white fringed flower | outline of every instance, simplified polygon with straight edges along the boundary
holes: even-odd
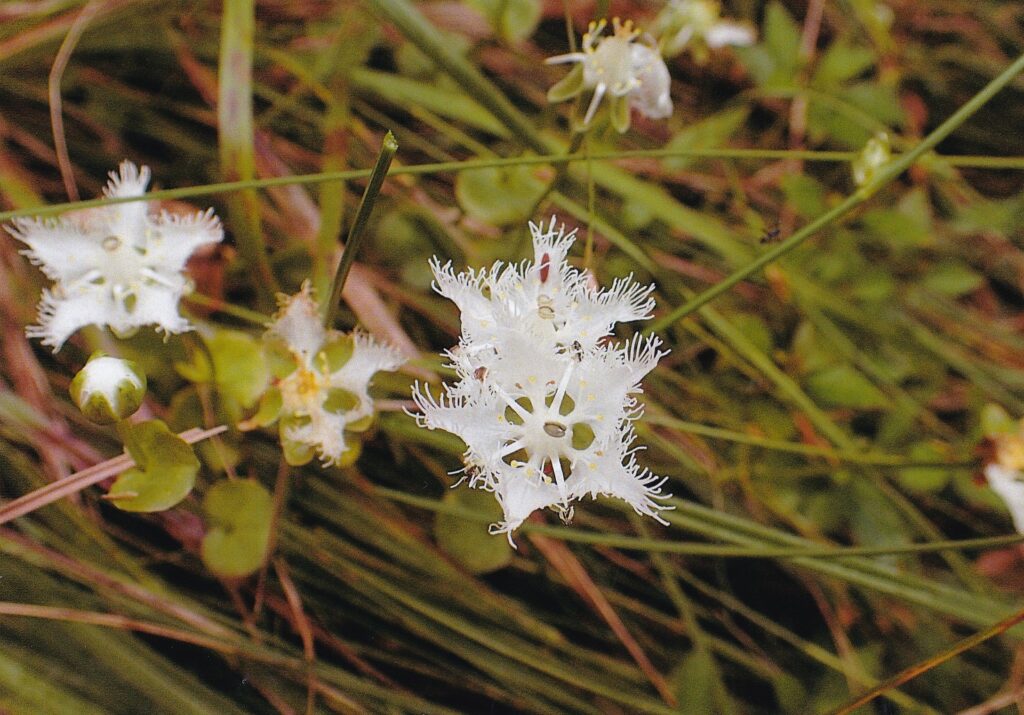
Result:
[[[661,119],[671,115],[670,76],[658,50],[651,45],[648,37],[642,37],[630,20],[623,23],[614,17],[612,35],[602,36],[607,21],[592,22],[582,41],[582,51],[555,56],[546,60],[547,64],[578,63],[578,67],[550,90],[548,96],[551,101],[561,101],[578,95],[585,90],[594,92],[582,123],[589,124],[606,94],[611,98],[611,117],[613,125],[620,132],[625,132],[630,124],[630,108],[652,119]]]
[[[268,328],[266,339],[277,349],[280,364],[275,389],[280,401],[278,409],[256,423],[269,425],[275,417],[280,419],[280,435],[289,463],[302,464],[316,453],[325,465],[337,464],[353,447],[345,440],[345,433],[365,430],[373,413],[373,403],[368,391],[370,380],[377,371],[397,369],[405,361],[397,350],[379,343],[364,333],[346,334],[324,328],[317,303],[308,280],[297,294],[291,297],[281,296],[281,309]]]
[[[56,219],[17,218],[7,230],[29,247],[22,252],[56,284],[43,292],[39,310],[39,324],[27,328],[27,334],[58,350],[73,333],[87,325],[109,326],[117,335],[131,335],[139,326],[152,325],[167,334],[188,331],[192,326],[178,313],[178,302],[188,283],[182,271],[190,255],[200,246],[221,241],[224,233],[212,209],[187,216],[149,212],[147,203],[141,201],[111,205]],[[148,167],[137,168],[132,162],[123,161],[117,173],[112,172],[104,194],[111,198],[143,196],[151,175]]]
[[[609,290],[594,289],[589,275],[570,266],[566,261],[567,252],[575,240],[575,229],[567,233],[554,217],[548,225],[530,223],[535,262],[516,265],[497,263],[489,269],[455,274],[450,262],[442,266],[436,258],[431,262],[437,292],[454,302],[460,308],[466,355],[472,356],[497,345],[508,332],[506,325],[510,323],[537,341],[539,350],[568,349],[576,345],[578,350],[590,351],[617,323],[650,318],[654,305],[651,297],[654,287],[637,284],[630,277],[615,280]]]
[[[721,10],[720,3],[714,0],[670,0],[655,20],[653,27],[660,40],[660,45],[665,56],[671,57],[680,53],[688,46],[698,46],[698,53],[707,48],[717,48],[727,46],[750,46],[756,39],[756,33],[750,26],[721,19],[720,14]]]
[[[448,354],[458,379],[436,396],[417,385],[413,394],[420,426],[453,432],[466,443],[465,463],[468,486],[492,491],[504,510],[504,520],[491,531],[510,535],[534,511],[552,506],[568,519],[574,500],[605,495],[625,500],[638,512],[659,519],[662,481],[639,468],[629,446],[633,442],[632,422],[640,416],[640,382],[664,354],[658,337],[636,338],[620,346],[606,340],[617,322],[649,317],[654,301],[649,297],[654,286],[640,286],[629,278],[618,281],[606,292],[591,287],[591,276],[568,265],[565,258],[575,236],[555,226],[554,219],[546,229],[531,223],[536,263],[496,265],[489,270],[455,274],[449,264],[433,263],[437,291],[456,302],[462,314],[461,343]]]

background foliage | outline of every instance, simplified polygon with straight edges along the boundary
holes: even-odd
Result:
[[[603,284],[626,273],[656,284],[660,317],[776,247],[761,237],[787,238],[855,193],[849,162],[873,134],[886,130],[897,153],[910,149],[1024,52],[1024,7],[1014,2],[732,2],[725,12],[759,27],[759,44],[670,60],[676,111],[665,123],[636,118],[625,136],[598,125],[585,141],[572,143],[567,106],[548,106],[544,92],[566,71],[541,62],[567,50],[566,18],[576,29],[606,12],[649,22],[661,3],[443,2],[316,0],[223,3],[61,0],[0,5],[0,203],[10,211],[66,201],[51,125],[48,79],[66,35],[82,31],[59,81],[67,151],[82,198],[97,197],[107,172],[125,157],[151,166],[159,188],[199,187],[186,201],[224,216],[230,243],[192,260],[196,292],[185,305],[202,329],[165,342],[144,333],[115,348],[144,366],[152,386],[147,409],[177,429],[238,423],[255,402],[244,356],[273,306],[274,287],[293,293],[307,276],[324,293],[363,184],[336,176],[228,192],[202,188],[214,182],[361,170],[372,165],[385,130],[392,129],[401,147],[346,291],[339,326],[362,325],[418,356],[403,373],[377,375],[382,414],[352,467],[287,469],[273,433],[229,431],[199,448],[204,464],[192,496],[171,513],[119,513],[91,490],[0,527],[0,713],[481,712],[821,713],[1013,613],[1024,581],[1024,559],[1014,545],[915,551],[910,545],[1011,533],[1004,506],[976,476],[981,413],[988,402],[1024,413],[1022,195],[1024,79],[1017,77],[908,171],[776,261],[684,317],[656,323],[673,352],[646,381],[643,460],[676,494],[669,528],[639,521],[610,502],[584,505],[569,528],[550,518],[524,526],[514,551],[485,528],[497,516],[490,496],[451,487],[463,445],[449,435],[420,431],[403,412],[412,380],[445,373],[436,351],[454,344],[459,316],[430,290],[429,256],[473,266],[527,256],[526,221],[556,213],[587,236],[587,262]],[[67,402],[67,384],[93,348],[114,345],[111,336],[87,332],[54,355],[23,338],[42,279],[5,239],[0,284],[0,490],[9,499],[120,451],[115,433],[87,424]],[[1019,636],[1012,630],[885,693],[898,712],[1008,712],[1024,695]],[[252,579],[216,578],[199,557],[206,530],[231,530],[231,505],[261,499],[239,479],[229,494],[209,489],[224,473],[259,480],[276,501],[253,505],[273,521],[238,526],[273,544],[270,560]],[[193,360],[204,343],[212,354],[204,376]],[[572,150],[575,160],[538,159]]]

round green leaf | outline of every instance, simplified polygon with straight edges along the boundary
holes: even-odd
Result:
[[[209,527],[201,546],[201,556],[207,567],[214,573],[223,577],[241,577],[252,573],[261,567],[266,559],[270,543],[273,502],[272,496],[259,482],[252,480],[221,481],[211,488],[204,499],[204,509]]]
[[[270,370],[259,341],[242,331],[222,329],[217,331],[205,341],[212,358],[214,378],[219,391],[226,397],[233,399],[244,408],[251,408],[261,396],[270,380]]]
[[[200,466],[191,446],[175,434],[160,420],[151,420],[137,424],[124,426],[120,431],[126,450],[135,461],[136,466],[122,473],[110,488],[107,496],[118,509],[135,512],[157,512],[173,507],[186,497],[192,489]]]
[[[489,535],[485,521],[468,519],[452,514],[439,513],[436,518],[434,530],[438,545],[456,561],[472,573],[486,573],[504,567],[512,560],[512,549],[504,535]],[[447,491],[441,502],[468,512],[477,513],[490,521],[499,521],[502,516],[501,508],[492,494],[479,489],[460,488]]]
[[[940,467],[909,467],[899,470],[899,479],[902,485],[910,491],[931,493],[940,491],[948,484],[952,476],[952,472],[948,468]],[[910,448],[908,456],[911,461],[924,462],[940,462],[947,458],[945,454],[937,445],[930,442],[919,442]]]
[[[875,409],[887,406],[888,401],[884,394],[869,380],[850,365],[835,365],[816,372],[807,378],[807,388],[810,395],[820,402],[830,407],[846,407],[858,409]]]
[[[535,175],[536,168],[531,166],[513,166],[489,168],[460,172],[456,179],[455,194],[461,208],[475,218],[497,226],[523,223],[529,218],[534,207],[546,189],[546,184]]]

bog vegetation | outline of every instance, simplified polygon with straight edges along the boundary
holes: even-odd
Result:
[[[1024,6],[1000,2],[623,0],[580,3],[545,0],[225,0],[224,4],[120,0],[0,4],[0,594],[0,713],[828,713],[998,713],[1024,706],[1020,597],[1024,584],[1024,149]]]

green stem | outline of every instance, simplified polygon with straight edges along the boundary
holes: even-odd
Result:
[[[770,161],[790,159],[827,162],[848,162],[856,156],[855,152],[734,149],[658,149],[592,153],[589,157],[584,153],[553,154],[477,159],[409,165],[394,169],[390,175],[426,175],[468,171],[486,168],[548,164],[559,165],[591,160],[609,161],[636,158],[665,158],[680,157]],[[257,189],[296,185],[310,185],[367,178],[372,171],[363,169],[223,182],[149,192],[141,196],[93,199],[75,202],[67,202],[0,212],[0,222],[23,216],[52,216],[72,210],[143,201],[170,201],[231,192],[246,189]],[[951,166],[1024,170],[1024,157],[950,156],[936,156],[935,161]]]
[[[881,168],[873,181],[859,189],[845,200],[745,266],[648,326],[647,333],[661,331],[705,305],[740,282],[799,246],[823,227],[844,216],[865,202],[879,189],[894,180],[927,152],[931,150],[960,126],[974,113],[1024,69],[1024,55],[1021,56],[919,143],[910,151],[895,158]]]
[[[381,186],[388,173],[392,161],[398,149],[398,145],[392,133],[388,130],[382,142],[382,146],[375,165],[370,173],[370,177],[348,235],[343,253],[334,278],[329,299],[324,306],[325,325],[329,330],[334,324],[340,303],[343,287],[365,233],[365,228],[380,191]]]

